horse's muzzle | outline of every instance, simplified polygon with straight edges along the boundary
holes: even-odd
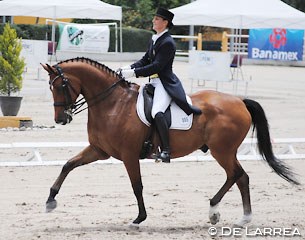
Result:
[[[71,122],[73,119],[71,115],[64,112],[62,112],[56,117],[55,118],[55,122],[58,124],[65,125]]]

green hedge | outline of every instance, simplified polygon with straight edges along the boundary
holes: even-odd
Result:
[[[129,28],[122,28],[123,42],[123,52],[145,52],[147,49],[149,40],[153,33],[150,31],[127,27]],[[18,37],[25,39],[40,40],[51,40],[52,30],[52,26],[48,25],[37,25],[20,24],[16,25],[11,26],[16,29]],[[203,41],[202,44],[204,50],[221,50],[221,42],[217,41]],[[110,27],[110,42],[109,51],[114,53],[115,49],[115,27]],[[188,51],[188,41],[184,41],[180,39],[175,39],[177,45],[177,49]],[[56,25],[56,41],[58,42],[59,35],[59,31]],[[4,24],[0,24],[0,35],[3,31]],[[118,30],[118,37],[120,42],[119,28]],[[120,51],[120,49],[117,50]]]
[[[145,52],[148,46],[148,42],[152,35],[151,31],[133,28],[122,28],[123,44],[123,52]],[[38,40],[51,40],[52,30],[52,26],[48,25],[35,25],[20,24],[16,25],[11,26],[16,29],[18,37],[25,39]],[[110,42],[109,51],[114,53],[115,49],[115,27],[110,27]],[[58,42],[59,35],[59,31],[56,25],[56,41]],[[2,34],[4,25],[0,23],[0,34]],[[118,37],[120,42],[120,33],[118,28]]]
[[[122,28],[123,46],[123,52],[145,52],[147,49],[149,41],[150,40],[153,33],[150,31],[140,29],[132,28]],[[111,33],[110,51],[114,51],[115,49],[115,43],[114,39],[115,33],[114,28],[111,28],[111,30],[110,35]]]
[[[202,41],[202,49],[204,50],[217,51],[221,51],[221,41]],[[189,42],[188,41],[184,41],[180,39],[175,39],[176,43],[177,49],[185,51],[188,51],[189,46]],[[197,46],[197,42],[196,43],[195,41],[194,46]]]
[[[46,39],[46,35],[48,36],[47,40],[51,40],[51,37],[52,27],[48,25],[36,25],[20,24],[16,25],[14,24],[13,23],[12,28],[16,29],[16,30],[18,37],[20,37],[24,39],[39,40],[44,40]],[[2,34],[4,25],[2,23],[0,26],[0,34]],[[56,33],[57,35],[57,41],[58,39],[58,28]]]

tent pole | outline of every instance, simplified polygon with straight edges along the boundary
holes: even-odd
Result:
[[[192,36],[193,38],[194,34],[194,25],[190,25],[189,28],[189,36]],[[194,41],[192,38],[189,40],[189,50],[192,50],[193,49]],[[198,48],[197,50],[199,50]]]
[[[194,25],[190,25],[189,28],[189,36],[194,36]],[[189,50],[192,50],[193,49],[194,41],[192,38],[189,40]],[[190,2],[194,2],[194,0],[190,0]],[[199,50],[198,48],[197,50]]]
[[[52,61],[53,57],[55,54],[55,27],[56,11],[56,6],[54,6],[53,20],[52,23],[52,40],[51,38],[52,44],[52,48],[51,63]]]
[[[117,22],[115,22],[115,53],[119,52],[118,51],[118,33]]]
[[[122,54],[123,50],[123,44],[122,29],[122,20],[120,20],[120,51]]]

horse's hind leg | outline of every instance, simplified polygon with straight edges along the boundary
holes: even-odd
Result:
[[[226,154],[228,155],[218,154],[212,153],[215,158],[218,162],[225,170],[227,175],[227,179],[223,186],[221,188],[216,194],[210,201],[210,207],[209,216],[211,224],[215,225],[218,221],[219,223],[220,215],[218,211],[218,205],[222,198],[238,179],[242,176],[244,172],[237,160],[235,154]]]
[[[46,203],[46,211],[49,212],[56,208],[57,207],[57,203],[55,199],[55,197],[58,193],[65,179],[69,173],[71,171],[75,168],[95,161],[99,159],[100,159],[101,155],[100,155],[95,151],[93,147],[89,146],[87,148],[71,159],[64,165],[60,174],[53,185],[50,190],[50,193]]]
[[[249,183],[249,178],[245,171],[244,173],[243,171],[243,175],[238,179],[237,184],[241,194],[243,205],[244,214],[241,220],[236,224],[234,224],[241,227],[244,225],[250,222],[252,218],[252,214],[250,198]]]

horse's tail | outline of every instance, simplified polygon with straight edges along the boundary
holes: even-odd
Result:
[[[267,119],[264,111],[261,105],[257,102],[253,100],[249,99],[243,99],[243,103],[244,102],[252,118],[253,132],[256,128],[257,141],[259,151],[263,158],[268,164],[279,176],[283,178],[289,182],[294,184],[299,185],[299,182],[293,177],[294,173],[280,160],[276,158],[273,152],[269,131],[269,127]]]

